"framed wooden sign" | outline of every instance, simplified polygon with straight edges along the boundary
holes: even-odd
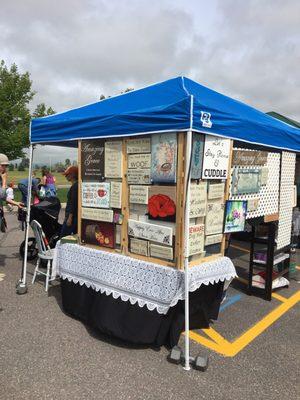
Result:
[[[209,202],[207,205],[207,211],[205,223],[205,234],[207,235],[218,234],[223,232],[224,210],[224,203],[214,202]]]
[[[95,221],[112,222],[113,222],[113,210],[105,209],[94,208],[90,208],[82,207],[82,219],[87,219]]]
[[[221,243],[223,238],[223,235],[221,234],[217,234],[213,235],[210,235],[205,237],[205,246],[209,246],[217,243]]]
[[[128,235],[131,236],[143,239],[160,243],[172,246],[172,238],[173,240],[172,232],[172,228],[164,226],[152,224],[145,222],[128,219]]]
[[[176,183],[177,152],[177,133],[166,133],[164,134],[156,134],[152,135],[151,144],[152,157],[151,168],[151,178],[154,183],[166,182],[171,183]]]
[[[151,182],[150,175],[150,169],[128,169],[127,174],[127,180],[128,184],[133,184],[137,185],[139,184],[143,185],[152,183]]]
[[[230,151],[230,139],[226,139],[209,135],[205,135],[204,151],[203,160],[202,179],[227,179],[228,175],[228,170]]]
[[[115,244],[115,231],[114,224],[105,222],[100,222],[82,219],[82,226],[81,239],[83,243],[89,244],[93,244],[110,248],[114,248]]]
[[[104,177],[104,139],[98,139],[96,140],[82,140],[81,145],[81,177],[82,181],[103,181]]]
[[[225,191],[225,185],[222,181],[222,183],[209,184],[208,187],[208,198],[209,200],[214,199],[220,199],[224,197]]]
[[[129,201],[130,203],[143,204],[148,204],[148,186],[138,185],[130,185]]]
[[[261,185],[267,185],[268,181],[268,176],[269,172],[268,167],[262,167],[261,170]]]
[[[264,165],[267,163],[268,153],[265,151],[239,150],[235,150],[234,148],[232,158],[232,165],[239,166],[252,166],[250,165],[257,166]]]
[[[204,250],[204,224],[197,224],[199,225],[194,225],[189,227],[189,256],[196,254],[202,253]]]
[[[253,169],[235,168],[232,175],[232,195],[246,194],[257,193],[260,191],[261,185],[261,170],[257,168]]]
[[[112,181],[110,183],[110,207],[115,208],[121,209],[122,205],[122,182],[118,182]]]
[[[150,246],[150,256],[153,257],[164,259],[172,261],[174,257],[173,254],[173,248],[171,247],[164,246],[158,245],[151,243]]]
[[[82,207],[86,207],[109,208],[110,204],[110,183],[106,182],[82,182]]]
[[[128,169],[136,169],[138,170],[149,169],[151,165],[151,154],[132,154],[128,155]]]
[[[204,150],[204,136],[203,134],[193,133],[192,146],[192,152],[191,173],[191,179],[201,179],[202,173],[203,152]]]
[[[133,138],[127,140],[127,153],[130,154],[146,153],[150,153],[151,151],[151,143],[150,138]]]
[[[122,141],[106,141],[105,144],[105,177],[108,178],[122,178]]]
[[[203,181],[198,184],[196,183],[191,183],[190,188],[190,218],[194,218],[201,217],[206,215],[207,193],[207,181]]]

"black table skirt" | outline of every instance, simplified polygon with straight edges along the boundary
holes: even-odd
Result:
[[[102,333],[114,337],[121,339],[132,344],[158,346],[164,345],[168,347],[172,347],[177,344],[181,333],[184,329],[184,301],[179,301],[176,306],[170,308],[166,315],[159,314],[156,310],[150,312],[146,306],[141,308],[137,304],[131,305],[129,301],[123,301],[86,287],[63,279],[61,280],[62,298],[62,304],[65,312],[74,317],[95,328]],[[198,290],[190,293],[190,329],[208,328],[210,320],[217,320],[223,289],[223,282],[211,285],[202,285]]]

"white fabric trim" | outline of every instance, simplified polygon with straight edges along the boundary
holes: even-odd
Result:
[[[166,314],[171,306],[175,306],[179,300],[184,300],[184,272],[179,270],[117,254],[73,244],[57,244],[56,253],[53,263],[53,268],[63,279],[86,286],[107,295],[112,295],[115,299],[119,298],[123,301],[128,301],[132,304],[137,304],[141,307],[145,306],[151,311],[155,310],[161,314]],[[190,268],[189,291],[196,291],[202,284],[207,285],[234,278],[237,274],[230,258],[222,257],[212,262],[209,262]]]

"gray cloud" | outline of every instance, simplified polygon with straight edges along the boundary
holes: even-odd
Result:
[[[3,58],[9,63],[15,61],[21,69],[30,71],[37,95],[34,102],[45,102],[60,111],[98,100],[100,94],[115,94],[127,87],[139,87],[179,75],[186,75],[213,89],[239,99],[264,111],[274,110],[296,119],[300,120],[300,92],[299,88],[300,40],[299,34],[300,18],[300,3],[294,0],[212,0],[209,4],[205,1],[155,0],[151,2],[145,0],[109,1],[62,0],[57,5],[51,0],[40,1],[34,0],[1,0],[0,27],[0,43]]]

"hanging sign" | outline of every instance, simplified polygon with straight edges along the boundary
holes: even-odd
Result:
[[[122,192],[122,183],[120,182],[116,182],[112,181],[110,184],[111,193],[110,194],[110,207],[115,208],[119,208],[119,210],[122,206],[121,202]]]
[[[191,171],[191,179],[201,179],[202,171],[203,154],[204,146],[204,135],[195,133],[193,133],[192,146],[192,150]]]
[[[223,183],[219,183],[215,184],[209,184],[208,189],[208,198],[209,200],[214,199],[223,198],[225,193],[225,184]]]
[[[168,134],[166,133],[164,134],[156,134],[152,135],[152,140],[151,149],[152,153],[151,170],[151,178],[153,182],[157,183],[162,182],[175,183],[176,181],[177,152],[177,133],[172,133]]]
[[[214,235],[210,235],[205,237],[205,246],[207,246],[215,244],[222,242],[223,235],[221,234],[216,234]]]
[[[83,181],[102,181],[104,178],[104,140],[100,139],[95,140],[82,140],[81,145],[81,177]]]
[[[82,207],[82,219],[87,219],[96,221],[113,222],[113,210],[106,209],[92,208],[88,208]]]
[[[114,224],[105,222],[98,222],[84,219],[82,222],[82,228],[81,237],[83,243],[99,245],[105,247],[114,248],[115,244],[115,228]]]
[[[140,170],[145,169],[149,169],[151,165],[151,154],[130,154],[128,157],[128,169],[135,169]]]
[[[209,202],[207,205],[207,211],[205,223],[205,234],[207,235],[218,234],[223,232],[224,210],[224,205],[223,203],[213,202]]]
[[[228,170],[230,151],[230,139],[225,139],[213,136],[207,135],[205,136],[204,153],[203,160],[202,179],[227,179],[228,175]]]
[[[106,182],[82,182],[82,207],[86,207],[109,208],[110,192],[110,183]]]
[[[150,138],[142,138],[138,139],[128,139],[127,144],[127,152],[128,154],[145,153],[150,153],[151,151],[151,145]]]
[[[249,169],[235,168],[232,175],[232,195],[244,194],[259,193],[261,186],[261,170],[257,168],[253,169]]]
[[[140,221],[129,219],[128,222],[128,235],[143,239],[161,243],[171,246],[173,237],[172,234],[172,228],[166,226],[156,225]]]
[[[145,256],[149,256],[149,242],[144,240],[133,238],[131,238],[130,241],[130,251],[133,253]]]
[[[255,165],[253,166],[265,165],[267,162],[268,153],[264,151],[238,150],[233,150],[232,161],[232,165],[241,166],[250,166]]]
[[[190,183],[190,218],[195,218],[205,216],[206,212],[207,192],[207,185],[206,181],[203,181],[198,184],[194,183]]]
[[[204,250],[204,224],[197,224],[199,225],[194,225],[189,227],[189,256],[196,254],[202,253]]]
[[[122,178],[122,141],[106,141],[105,144],[105,177],[108,178]]]
[[[151,243],[150,246],[150,256],[153,257],[169,260],[173,260],[173,248],[154,244]]]

